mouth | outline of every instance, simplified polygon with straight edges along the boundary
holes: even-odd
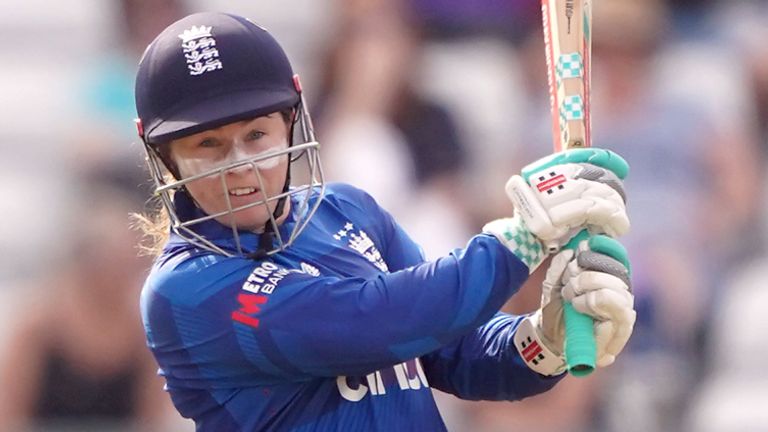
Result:
[[[228,192],[230,197],[237,197],[250,196],[254,195],[260,191],[254,187],[238,187],[236,188],[231,188]]]

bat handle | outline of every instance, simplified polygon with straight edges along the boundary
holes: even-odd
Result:
[[[565,337],[565,357],[569,373],[574,376],[579,377],[583,377],[592,373],[595,368],[596,362],[596,343],[594,335],[594,324],[592,318],[575,310],[570,302],[565,302],[564,307]],[[566,249],[575,250],[581,241],[589,238],[589,234],[585,229],[573,237],[565,247]]]

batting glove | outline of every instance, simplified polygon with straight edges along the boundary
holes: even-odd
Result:
[[[597,367],[604,367],[613,363],[626,344],[632,332],[636,316],[630,281],[630,269],[625,250],[617,241],[605,236],[596,236],[588,240],[582,241],[576,250],[565,250],[555,255],[547,272],[542,291],[541,308],[521,322],[514,337],[514,342],[522,358],[531,369],[543,375],[556,375],[564,372],[566,368],[564,353],[564,326],[563,305],[564,301],[570,302],[577,311],[593,318],[597,352]]]
[[[505,189],[516,209],[515,217],[496,220],[485,225],[483,231],[493,235],[527,265],[531,274],[550,253],[557,252],[581,230],[586,229],[593,233],[606,233],[611,236],[623,235],[629,228],[629,220],[626,212],[625,195],[622,180],[628,174],[628,165],[621,157],[611,151],[596,149],[580,149],[565,151],[540,160],[524,168],[522,175],[510,178]]]
[[[606,234],[612,237],[623,235],[629,230],[630,224],[625,205],[626,199],[622,180],[626,177],[629,167],[625,160],[615,153],[607,150],[588,148],[564,151],[540,160],[524,168],[521,175],[512,176],[506,186],[506,191],[525,227],[542,242],[549,253],[558,251],[581,230],[586,229],[595,234]]]

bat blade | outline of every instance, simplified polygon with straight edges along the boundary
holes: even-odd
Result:
[[[542,12],[547,64],[554,147],[556,152],[571,148],[589,147],[591,143],[590,94],[591,74],[591,20],[592,16],[590,0],[542,0]]]

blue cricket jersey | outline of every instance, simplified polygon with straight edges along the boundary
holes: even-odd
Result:
[[[548,390],[561,379],[540,376],[527,367],[513,345],[513,335],[522,318],[497,312],[528,278],[528,267],[490,235],[477,235],[463,248],[435,261],[425,263],[420,248],[369,195],[347,184],[330,184],[315,215],[295,243],[286,250],[260,261],[222,256],[196,247],[174,234],[156,262],[142,292],[141,310],[148,343],[159,365],[175,407],[185,417],[193,419],[199,431],[446,431],[430,389],[439,389],[464,399],[515,400]],[[235,249],[231,229],[211,220],[195,229],[222,248]],[[200,214],[183,191],[175,195],[177,213],[191,218]],[[253,253],[258,247],[258,234],[240,233],[243,248]],[[285,236],[294,226],[294,206],[280,229]]]

